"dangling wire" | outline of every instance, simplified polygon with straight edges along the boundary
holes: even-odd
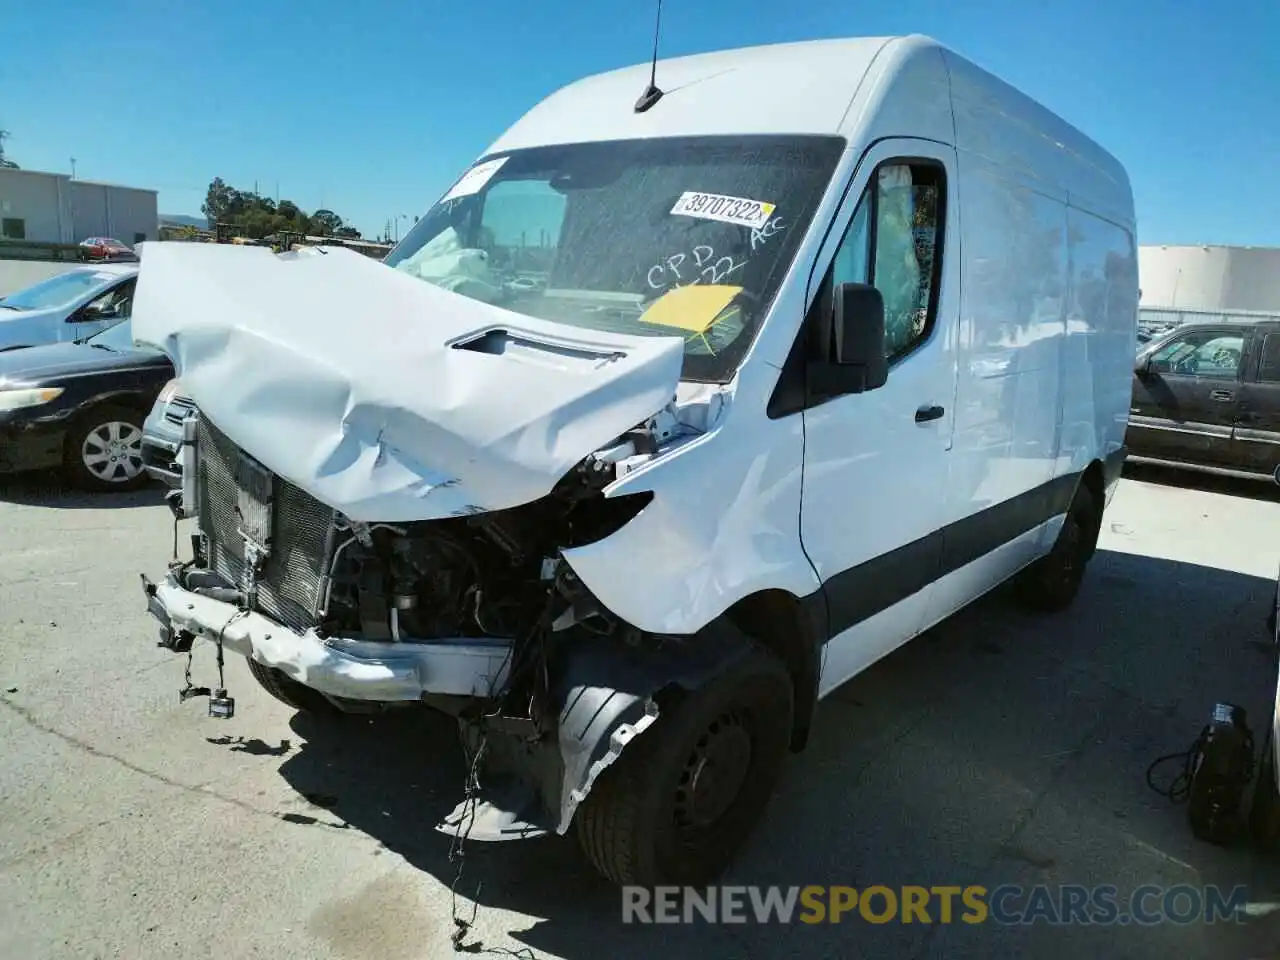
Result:
[[[1187,751],[1169,754],[1159,757],[1150,764],[1146,773],[1147,784],[1154,791],[1175,803],[1181,803],[1187,800],[1190,794],[1193,775],[1205,744],[1208,731],[1206,726]],[[1158,786],[1154,780],[1154,773],[1161,765],[1181,760],[1183,766],[1181,770],[1166,787]]]

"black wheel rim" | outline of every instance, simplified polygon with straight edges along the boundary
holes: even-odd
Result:
[[[722,714],[706,727],[691,751],[682,770],[676,793],[674,812],[675,824],[688,841],[715,826],[730,808],[741,792],[751,765],[753,753],[753,739],[746,718],[736,710]]]

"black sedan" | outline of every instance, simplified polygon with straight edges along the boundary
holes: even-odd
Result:
[[[82,487],[94,490],[128,490],[146,482],[141,449],[142,425],[162,387],[174,376],[170,360],[161,352],[133,346],[130,321],[125,321],[82,341],[35,347],[0,353],[0,474],[61,467]]]

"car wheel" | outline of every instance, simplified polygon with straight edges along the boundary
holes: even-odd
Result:
[[[68,433],[65,455],[65,464],[69,473],[80,487],[97,491],[117,491],[134,489],[146,482],[141,449],[143,416],[135,411],[122,407],[105,406],[91,409]]]
[[[253,678],[273,697],[296,710],[319,714],[336,714],[340,712],[336,706],[320,693],[300,683],[279,670],[256,661],[251,657],[246,657],[247,663]]]
[[[1054,544],[1049,553],[1032,564],[1018,575],[1015,585],[1019,600],[1029,609],[1042,612],[1057,612],[1069,606],[1077,595],[1098,534],[1098,511],[1093,493],[1083,483],[1078,489]]]
[[[763,814],[789,751],[794,709],[792,681],[784,665],[765,649],[754,645],[749,654],[697,692],[680,695],[662,706],[658,720],[602,772],[574,818],[578,840],[598,872],[619,885],[697,885],[711,882],[725,870]]]

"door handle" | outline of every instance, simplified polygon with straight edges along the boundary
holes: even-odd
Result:
[[[915,420],[918,424],[942,418],[944,414],[944,407],[936,405],[923,405],[916,410],[915,415]]]
[[[1235,395],[1231,392],[1226,390],[1212,390],[1209,395],[1211,400],[1215,401],[1224,402],[1232,401]]]

